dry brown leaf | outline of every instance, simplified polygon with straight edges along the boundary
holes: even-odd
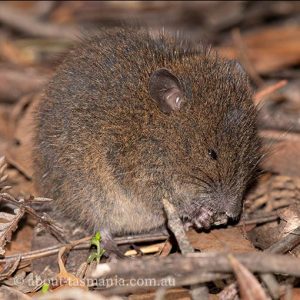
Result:
[[[282,231],[283,236],[284,236],[290,233],[300,226],[300,203],[296,203],[282,210],[279,214],[281,219],[285,221],[286,223],[283,229],[283,233]]]
[[[296,177],[280,176],[270,175],[266,174],[265,176],[261,177],[256,188],[247,196],[245,203],[246,210],[248,214],[262,212],[276,214],[279,218],[274,222],[266,223],[256,227],[247,233],[249,238],[255,246],[261,249],[266,249],[299,226],[300,214],[299,206],[300,196],[299,187],[300,189],[300,179]]]
[[[266,175],[261,177],[256,187],[247,196],[245,202],[245,206],[247,213],[252,213],[259,209],[263,209],[267,213],[286,207],[295,203],[299,202],[300,198],[299,187],[300,189],[300,180],[298,177],[294,177],[275,175],[266,174]]]
[[[22,270],[17,272],[14,276],[4,281],[5,285],[9,286],[23,293],[31,293],[35,292],[41,288],[44,283],[44,282],[41,277],[33,273],[32,272],[28,274],[24,271],[23,272]]]
[[[11,241],[12,235],[14,231],[18,228],[19,222],[24,215],[25,211],[23,207],[14,208],[6,207],[6,211],[3,204],[2,210],[4,210],[0,212],[0,253],[2,256],[5,252],[5,247],[6,243]],[[7,197],[11,197],[7,194],[4,192],[11,187],[7,185],[7,180],[8,176],[6,170],[7,172],[7,165],[5,157],[1,157],[0,160],[0,202],[5,202]]]
[[[6,243],[11,241],[12,233],[17,229],[19,221],[23,217],[25,210],[22,208],[15,208],[13,213],[12,214],[4,212],[0,212],[0,253],[2,256],[5,252],[4,246],[5,248]]]
[[[79,278],[72,274],[67,271],[63,262],[62,257],[65,251],[66,251],[66,247],[62,247],[59,252],[58,256],[59,274],[58,273],[57,278],[59,281],[60,285],[65,286],[79,287],[85,290],[88,290],[88,288],[85,283],[81,278]]]
[[[38,102],[40,98],[40,95],[37,95],[33,97],[24,97],[21,102],[19,102],[12,113],[12,117],[11,120],[14,130],[12,142],[7,147],[5,154],[8,162],[15,167],[28,178],[31,178],[33,173],[32,166],[32,141],[34,129],[33,113]]]
[[[253,241],[253,244],[257,247],[261,249],[266,249],[283,238],[294,230],[300,226],[300,205],[296,203],[286,208],[282,209],[278,211],[278,215],[280,218],[280,222],[275,222],[263,224],[251,230],[248,234],[249,239]]]
[[[6,254],[7,256],[10,255],[27,252],[31,250],[31,245],[33,234],[33,230],[32,226],[28,225],[25,225],[16,232],[11,242],[7,247]]]
[[[256,250],[251,243],[245,238],[241,227],[233,227],[231,228],[219,229],[215,229],[208,233],[197,233],[196,231],[192,230],[187,233],[188,238],[194,248],[203,251],[219,251],[242,252],[251,252]]]
[[[10,260],[6,262],[4,266],[1,265],[1,269],[0,272],[1,272],[0,276],[0,280],[3,280],[10,277],[16,270],[19,265],[21,257],[22,256],[18,256],[16,259]]]
[[[229,255],[228,257],[234,272],[236,276],[239,287],[240,294],[242,300],[268,300],[271,298],[268,298],[265,292],[253,274],[240,263],[233,255]]]

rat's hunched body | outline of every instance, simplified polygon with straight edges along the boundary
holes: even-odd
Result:
[[[35,178],[39,192],[44,196],[53,198],[55,209],[71,219],[86,226],[90,231],[104,229],[114,235],[152,231],[165,223],[162,198],[167,197],[175,206],[186,225],[208,228],[217,220],[238,217],[241,211],[243,195],[259,158],[259,142],[255,128],[256,113],[251,100],[252,93],[246,75],[236,62],[221,59],[206,51],[191,51],[181,39],[161,37],[153,40],[146,30],[128,29],[113,29],[104,31],[84,41],[68,55],[45,91],[37,112],[37,123],[34,154],[35,162]]]

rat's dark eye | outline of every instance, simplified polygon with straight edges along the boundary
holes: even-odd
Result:
[[[208,152],[209,156],[214,160],[217,160],[218,158],[216,151],[212,149],[209,149]]]

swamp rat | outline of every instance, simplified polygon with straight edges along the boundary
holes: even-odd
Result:
[[[44,92],[41,102],[36,112],[36,125],[34,158],[35,181],[41,195],[54,199],[54,209],[79,224],[83,224],[90,232],[101,229],[114,236],[135,233],[148,232],[164,225],[166,221],[162,200],[166,195],[176,208],[185,225],[208,229],[212,224],[238,218],[242,210],[243,196],[254,173],[260,157],[259,152],[260,145],[256,128],[256,111],[252,101],[252,93],[247,76],[237,62],[223,59],[210,51],[194,49],[186,42],[180,38],[167,37],[162,33],[159,38],[153,38],[146,29],[117,28],[105,30],[84,40],[69,53]]]

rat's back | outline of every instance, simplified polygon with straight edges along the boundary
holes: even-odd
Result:
[[[164,223],[162,212],[155,209],[161,205],[154,204],[140,205],[140,201],[121,188],[114,174],[114,167],[118,162],[113,159],[117,150],[118,140],[122,135],[130,138],[131,131],[138,130],[139,124],[130,117],[141,108],[144,93],[147,93],[147,88],[144,84],[145,79],[155,63],[154,55],[156,51],[161,54],[160,46],[151,39],[147,31],[139,29],[113,29],[102,31],[84,40],[69,53],[46,89],[36,113],[37,121],[34,155],[35,162],[34,166],[36,187],[40,194],[54,199],[54,211],[67,216],[87,226],[91,230],[107,227],[112,233],[119,232],[142,231],[151,227],[155,228]],[[148,209],[153,206],[155,217],[150,215]],[[132,213],[132,209],[137,211],[136,216]]]

